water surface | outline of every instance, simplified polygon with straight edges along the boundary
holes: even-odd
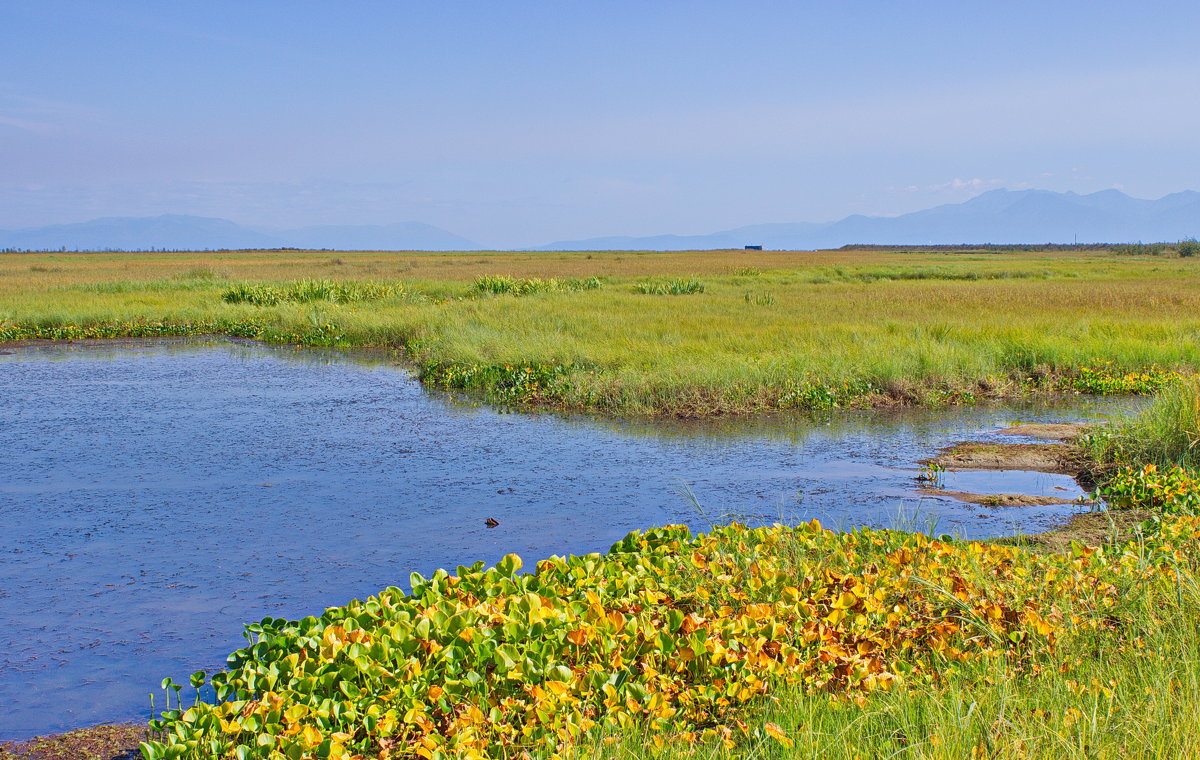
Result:
[[[0,692],[0,739],[147,715],[149,694],[165,674],[183,678],[196,669],[214,669],[241,643],[241,625],[267,616],[300,617],[405,582],[410,573],[497,559],[510,551],[532,560],[555,554],[602,551],[630,530],[683,521],[701,530],[708,524],[683,492],[690,492],[712,520],[730,514],[757,523],[819,519],[830,527],[913,525],[977,538],[1040,529],[1072,512],[1069,506],[991,509],[917,492],[914,463],[954,440],[995,440],[995,431],[1017,421],[1073,421],[1120,409],[1120,403],[1081,401],[1065,406],[986,407],[913,412],[843,412],[822,417],[649,423],[505,412],[431,395],[391,362],[232,341],[175,341],[115,345],[9,348],[0,362]]]

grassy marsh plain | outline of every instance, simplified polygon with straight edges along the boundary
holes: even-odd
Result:
[[[605,555],[545,560],[521,575],[517,558],[412,580],[415,595],[396,589],[299,621],[268,620],[249,628],[251,641],[212,682],[227,701],[196,705],[178,696],[143,748],[144,757],[202,759],[532,757],[659,758],[1016,758],[1185,757],[1200,754],[1200,517],[1200,479],[1195,478],[1198,386],[1177,379],[1200,365],[1200,265],[1189,259],[1116,255],[1107,252],[525,253],[399,254],[283,251],[203,254],[21,254],[0,256],[0,330],[4,339],[164,334],[213,329],[270,340],[402,349],[430,383],[477,389],[499,400],[619,413],[696,415],[874,403],[948,403],[1016,393],[1166,391],[1141,419],[1081,441],[1102,468],[1109,501],[1121,509],[1096,543],[965,542],[894,531],[832,532],[818,526],[719,529],[699,538],[671,526],[632,535]],[[308,297],[314,293],[372,293],[368,299]],[[559,286],[600,277],[601,288]],[[236,288],[259,299],[225,299]],[[501,278],[523,281],[513,295]],[[326,280],[365,287],[313,285]]]
[[[1158,385],[1139,376],[1145,371],[1196,370],[1200,327],[1200,262],[1190,258],[1117,255],[1106,251],[942,251],[463,253],[314,252],[286,251],[192,253],[48,253],[0,255],[0,339],[140,335],[212,330],[287,342],[399,348],[430,384],[478,390],[498,401],[550,405],[612,413],[702,415],[850,405],[957,402],[1038,390],[1152,390]],[[302,280],[363,283],[391,294],[362,301],[284,301],[266,307],[221,298],[230,288],[258,285],[284,287]],[[495,292],[489,283],[504,277],[539,283],[595,280],[600,288],[531,287],[522,295]]]

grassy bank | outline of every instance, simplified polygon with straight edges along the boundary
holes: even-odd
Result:
[[[1179,467],[1195,470],[1200,468],[1200,380],[1192,378],[1184,381],[1170,384],[1159,393],[1154,403],[1138,416],[1115,426],[1097,431],[1084,439],[1082,443],[1088,455],[1098,463],[1112,467],[1153,465],[1166,468]]]
[[[1195,341],[1200,332],[1200,264],[1192,259],[1117,255],[1105,252],[862,252],[518,253],[399,254],[284,251],[199,254],[0,254],[0,340],[81,338],[217,332],[300,344],[374,346],[401,350],[429,384],[478,391],[497,401],[624,413],[697,415],[874,404],[939,404],[1042,391],[1143,392],[1156,390],[1174,372],[1196,370]]]
[[[222,701],[210,704],[179,696],[143,749],[147,758],[282,758],[751,757],[1093,758],[1194,756],[1200,747],[1200,522],[1195,504],[1200,481],[1171,486],[1169,474],[1127,457],[1101,490],[1119,508],[1140,510],[1148,517],[1119,542],[1049,552],[895,531],[829,532],[815,522],[793,528],[720,527],[701,537],[675,526],[632,534],[603,555],[546,559],[524,574],[518,558],[411,579],[412,594],[396,588],[301,621],[267,620],[250,627],[251,645],[231,655],[229,669],[209,679]],[[1165,450],[1194,419],[1178,399],[1195,397],[1196,384],[1182,382],[1139,419],[1109,433],[1154,429],[1142,442]],[[1119,478],[1133,474],[1149,485],[1142,495],[1122,492]]]

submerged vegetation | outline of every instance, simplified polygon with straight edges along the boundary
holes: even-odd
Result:
[[[145,726],[126,724],[122,725],[103,725],[79,729],[54,736],[37,738],[22,742],[0,742],[0,760],[122,760],[138,756],[135,749],[146,734]]]

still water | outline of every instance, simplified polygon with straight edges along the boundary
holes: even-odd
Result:
[[[1122,402],[1084,400],[1058,406],[1000,406],[913,412],[842,412],[822,417],[647,423],[540,414],[514,414],[428,393],[400,368],[384,360],[231,341],[175,341],[138,344],[10,348],[0,355],[0,700],[0,740],[101,722],[144,718],[161,677],[217,668],[241,642],[241,625],[268,616],[298,618],[406,581],[409,575],[519,553],[529,561],[554,554],[600,552],[631,530],[681,521],[699,529],[728,516],[755,523],[819,519],[829,527],[905,525],[976,538],[1038,530],[1071,513],[1073,506],[992,509],[920,494],[915,487],[916,462],[955,440],[996,440],[995,431],[1017,421],[1066,421],[1122,413]],[[994,489],[1072,498],[1079,493],[1073,482],[1058,475],[994,479]]]

